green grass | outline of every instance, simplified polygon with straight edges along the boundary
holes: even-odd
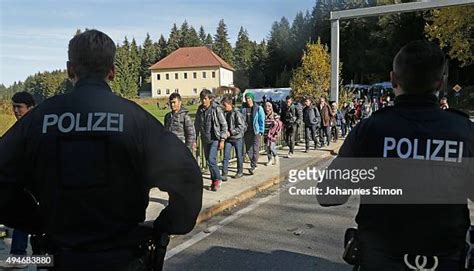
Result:
[[[143,101],[139,100],[134,101],[154,116],[164,125],[164,118],[165,114],[169,112],[169,109],[158,109],[157,105],[155,100],[147,100]],[[9,108],[9,104],[6,104],[5,109],[0,111],[0,137],[15,123],[15,118],[12,114],[1,113]],[[198,103],[193,105],[183,105],[189,110],[189,114],[193,120],[195,117],[196,111],[199,105]],[[164,105],[164,101],[160,101],[160,105]]]

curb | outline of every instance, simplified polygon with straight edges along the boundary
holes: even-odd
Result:
[[[226,210],[234,207],[249,200],[259,193],[263,192],[277,185],[286,177],[286,173],[284,174],[280,173],[280,175],[271,178],[266,181],[248,189],[233,197],[225,200],[214,205],[200,212],[196,224],[203,222],[221,213]],[[332,156],[337,156],[340,146],[339,146],[334,149],[328,150]],[[307,167],[314,163],[314,160],[298,166],[301,168]],[[322,159],[328,159],[328,157]]]

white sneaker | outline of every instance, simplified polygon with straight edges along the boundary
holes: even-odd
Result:
[[[291,158],[292,157],[292,153],[288,153],[287,158]]]

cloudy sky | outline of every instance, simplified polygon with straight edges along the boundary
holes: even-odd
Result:
[[[0,0],[0,83],[8,86],[15,81],[24,80],[27,76],[37,72],[65,68],[65,62],[67,58],[67,43],[74,34],[76,29],[93,28],[103,31],[116,41],[123,41],[124,37],[135,38],[140,45],[148,32],[153,40],[157,40],[162,33],[167,39],[171,27],[174,22],[180,26],[184,19],[198,30],[202,24],[207,32],[214,34],[219,20],[223,18],[228,27],[230,40],[234,45],[240,25],[247,29],[252,40],[261,40],[268,37],[272,23],[284,16],[292,21],[298,11],[311,10],[316,0],[241,0],[237,1],[225,0],[75,0]]]

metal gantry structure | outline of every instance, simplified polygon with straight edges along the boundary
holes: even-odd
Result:
[[[397,4],[379,6],[364,8],[345,10],[330,12],[331,28],[331,87],[330,94],[331,100],[338,102],[339,95],[339,66],[340,62],[339,60],[340,38],[339,21],[346,19],[359,18],[373,16],[377,16],[396,13],[403,13],[427,10],[446,7],[465,5],[474,5],[474,0],[434,0],[432,1],[425,1]]]

